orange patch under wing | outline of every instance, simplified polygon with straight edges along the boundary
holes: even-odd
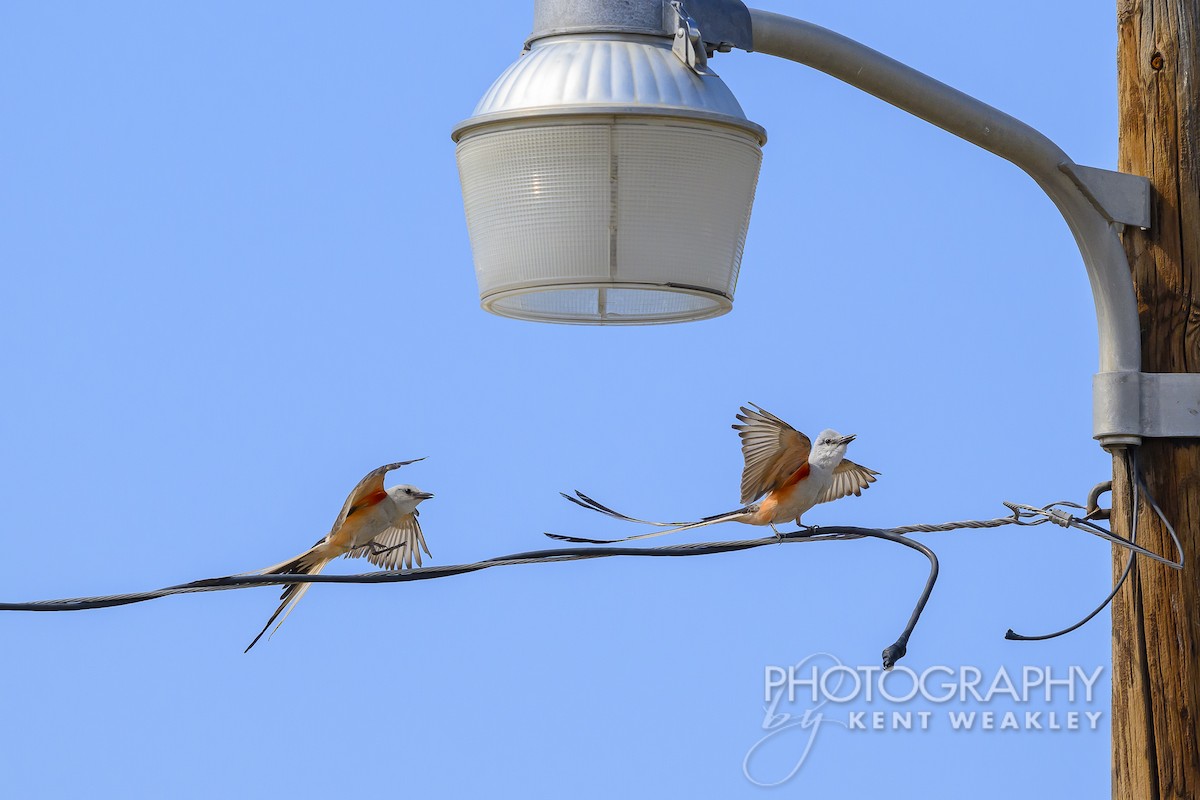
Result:
[[[788,488],[793,486],[810,475],[810,464],[806,461],[789,477],[780,488]]]
[[[765,524],[773,520],[776,508],[782,503],[787,502],[796,489],[797,485],[803,480],[808,477],[811,471],[809,465],[806,460],[785,482],[770,492],[760,501],[758,510],[755,515],[758,524]]]
[[[381,489],[363,496],[349,509],[346,515],[348,518],[360,510],[377,504],[387,497],[387,492]]]

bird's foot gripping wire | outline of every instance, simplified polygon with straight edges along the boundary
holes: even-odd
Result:
[[[770,527],[774,533],[778,543],[783,543],[783,536],[773,523],[768,523]]]

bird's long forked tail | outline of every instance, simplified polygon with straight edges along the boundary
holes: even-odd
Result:
[[[557,540],[575,543],[598,544],[612,544],[641,539],[651,538],[719,523],[740,520],[752,513],[756,509],[751,505],[725,513],[702,518],[696,521],[686,522],[659,522],[634,518],[616,511],[577,490],[573,496],[561,493],[564,498],[575,504],[587,509],[619,520],[667,528],[669,529],[610,540],[584,538],[546,532],[544,535]]]
[[[297,603],[313,584],[305,582],[287,584],[282,592],[280,605],[268,620],[262,629],[244,651],[246,654],[256,644],[280,615],[285,614],[275,627],[275,632],[281,626]],[[293,574],[315,575],[321,572],[331,559],[317,555],[314,548],[289,561],[262,570],[257,574]]]

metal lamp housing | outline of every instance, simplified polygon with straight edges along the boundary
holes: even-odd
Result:
[[[714,317],[731,310],[765,139],[764,129],[748,120],[726,84],[704,67],[689,66],[672,50],[672,40],[663,36],[621,32],[555,34],[539,38],[493,83],[470,117],[453,130],[467,221],[483,309],[501,316],[547,322],[611,325],[669,323]]]

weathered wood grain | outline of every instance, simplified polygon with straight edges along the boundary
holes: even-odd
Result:
[[[1200,372],[1200,118],[1200,50],[1200,0],[1118,0],[1118,74],[1120,117],[1120,170],[1149,177],[1153,188],[1152,229],[1126,231],[1124,241],[1133,266],[1142,330],[1144,372]],[[1148,440],[1138,454],[1151,490],[1182,539],[1187,566],[1181,573],[1142,559],[1113,604],[1113,797],[1128,800],[1200,797],[1200,449],[1197,440]],[[1113,526],[1121,535],[1129,536],[1130,487],[1126,472],[1127,453],[1114,454]],[[1143,502],[1138,519],[1138,543],[1165,554],[1174,552],[1165,528]],[[1125,554],[1114,554],[1114,575],[1124,569]]]

